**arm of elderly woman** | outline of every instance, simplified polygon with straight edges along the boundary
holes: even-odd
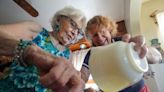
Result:
[[[23,55],[24,58],[32,62],[28,62],[29,64],[33,64],[37,66],[37,67],[41,72],[40,78],[40,82],[46,87],[56,91],[56,89],[61,90],[64,92],[63,89],[64,87],[64,90],[67,86],[67,92],[68,92],[69,89],[69,92],[80,92],[83,90],[84,86],[84,84],[82,80],[81,81],[80,73],[76,71],[71,63],[66,61],[66,59],[59,57],[55,57],[50,54],[43,51],[42,49],[35,45],[30,45],[32,46],[29,46],[24,50]],[[15,35],[11,33],[14,33],[12,30],[13,29],[16,27],[12,25],[10,31],[7,26],[1,25],[0,28],[0,55],[8,55],[13,56],[14,54],[13,52],[18,43],[22,36],[20,35],[23,35],[27,33],[28,32],[25,32],[31,29],[26,29],[22,28],[22,30],[20,30],[15,31],[15,34]],[[30,34],[26,35],[27,39],[31,39],[30,37],[34,35]],[[18,35],[17,36],[17,31],[20,34]],[[27,30],[25,31],[21,31],[23,30]],[[21,26],[20,24],[19,26]],[[5,30],[6,29],[8,30]],[[42,62],[43,61],[45,62]]]
[[[3,31],[3,28],[2,30],[0,26],[0,55],[14,56],[13,55],[15,54],[13,52],[17,45],[18,41],[18,40],[8,34]]]
[[[0,37],[0,55],[8,55],[12,56],[13,55],[13,51],[16,45],[20,39],[28,40],[32,40],[32,38],[36,36],[38,33],[39,32],[42,30],[42,27],[37,23],[33,21],[22,21],[24,22],[19,22],[11,24],[0,25],[0,34],[1,32]]]
[[[31,21],[22,21],[20,22],[9,24],[0,25],[1,31],[2,29],[4,33],[5,32],[9,35],[13,37],[15,37],[13,38],[20,40],[18,39],[30,40],[34,38],[32,37],[35,37],[41,30],[42,32],[42,27],[37,22]]]
[[[68,92],[82,92],[82,91],[84,87],[84,82],[81,80],[80,75],[81,77],[80,72],[76,71],[71,63],[66,60],[66,59],[59,57],[55,57],[50,54],[45,52],[41,49],[35,45],[33,45],[29,47],[25,50],[25,60],[29,61],[28,59],[35,62],[31,62],[36,65],[41,72],[42,73],[40,77],[40,81],[45,87],[50,88],[55,91],[60,90],[59,92],[65,92],[63,88],[65,85],[69,88],[68,89],[66,92],[70,91]],[[45,62],[40,62],[43,61]],[[27,56],[27,60],[26,58]],[[30,61],[29,63],[31,63]],[[39,53],[41,54],[38,54]]]

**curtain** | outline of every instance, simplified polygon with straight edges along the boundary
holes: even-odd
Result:
[[[164,51],[164,12],[160,12],[162,13],[158,13],[156,16],[159,28],[159,37],[161,42],[161,46]]]

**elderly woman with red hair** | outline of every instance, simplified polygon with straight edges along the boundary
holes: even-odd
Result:
[[[92,42],[93,46],[102,46],[110,44],[116,41],[120,41],[121,40],[125,42],[135,42],[135,44],[134,48],[138,53],[138,54],[142,59],[145,55],[146,56],[147,51],[147,47],[144,44],[144,37],[139,35],[139,36],[132,37],[128,34],[126,34],[121,37],[116,37],[115,34],[117,31],[117,26],[115,22],[108,18],[104,16],[95,16],[87,22],[86,32],[89,38]],[[149,92],[149,90],[145,84],[144,83],[143,79],[141,79],[141,80],[134,84],[126,88],[119,91],[120,92]],[[89,60],[91,52],[89,51],[86,56],[84,62],[83,66],[81,70],[82,74],[82,78],[87,82],[88,78],[90,74],[89,69]]]

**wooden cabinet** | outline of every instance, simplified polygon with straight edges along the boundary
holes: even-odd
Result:
[[[118,22],[117,21],[118,29],[117,27],[118,32],[117,32],[116,36],[121,36],[127,33],[126,26],[125,25],[125,21],[123,20]]]

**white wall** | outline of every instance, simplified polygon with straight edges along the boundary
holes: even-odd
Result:
[[[21,8],[15,3],[11,0],[0,0],[0,24],[7,23],[9,23],[22,20],[33,20],[37,21],[43,26],[50,30],[51,30],[50,22],[51,18],[56,11],[64,7],[64,6],[68,6],[70,5],[75,7],[76,8],[80,9],[84,12],[88,19],[89,19],[95,15],[102,15],[109,16],[113,19],[117,21],[123,20],[124,18],[124,0],[25,0],[27,1],[39,12],[39,16],[35,18],[36,17],[32,17],[28,14]]]
[[[142,0],[125,0],[125,22],[127,29],[127,30],[132,36],[136,35],[141,34],[140,26],[140,22],[141,8]]]
[[[141,34],[140,23],[141,9],[142,0],[131,0],[130,9],[131,9],[130,12],[130,18],[131,22],[130,20],[131,26],[131,34],[134,35],[140,35]]]
[[[131,31],[130,22],[130,5],[131,1],[130,3],[131,0],[125,0],[125,8],[124,6],[125,10],[124,8],[125,12],[125,23],[128,33],[130,33],[131,35],[130,29]]]

